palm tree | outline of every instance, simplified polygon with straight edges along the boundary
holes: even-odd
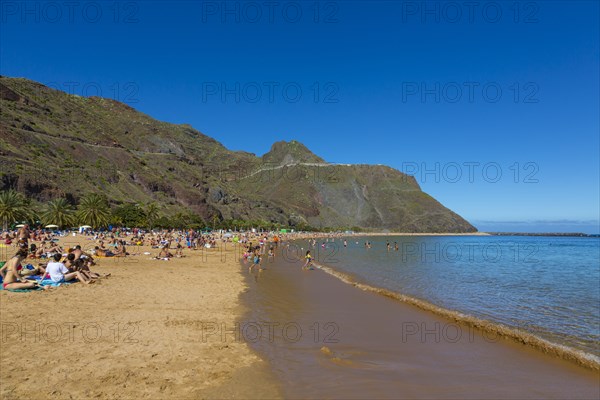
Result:
[[[65,198],[58,198],[47,203],[40,216],[44,224],[53,224],[57,225],[61,228],[73,224],[75,220],[74,211],[70,203],[69,204]]]
[[[215,214],[212,219],[213,229],[214,230],[216,230],[217,224],[221,223],[220,222],[220,219],[218,215],[219,214]]]
[[[97,194],[89,194],[81,199],[76,215],[78,221],[82,224],[90,225],[95,229],[106,226],[108,225],[111,215],[108,203],[105,197]]]
[[[186,227],[189,220],[188,216],[184,213],[183,212],[179,212],[171,219],[171,223],[173,227],[177,228],[182,229]]]
[[[145,209],[147,223],[149,228],[152,229],[155,222],[155,221],[159,219],[159,208],[157,204],[155,203],[149,203],[146,207],[146,211]]]
[[[23,195],[11,189],[11,190],[0,192],[0,221],[2,225],[2,229],[6,230],[10,224],[22,219],[30,219],[32,212],[27,201]]]

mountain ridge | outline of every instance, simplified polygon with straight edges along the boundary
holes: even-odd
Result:
[[[475,232],[475,227],[422,191],[415,179],[387,166],[377,165],[328,163],[297,140],[276,142],[261,158],[245,151],[232,151],[216,140],[186,124],[173,124],[159,121],[127,105],[111,99],[70,95],[23,78],[0,77],[0,190],[13,188],[40,202],[62,196],[75,203],[87,192],[105,193],[113,204],[157,202],[170,216],[183,208],[199,215],[203,218],[263,220],[287,226],[307,225],[319,228],[357,227],[362,229],[416,232]]]

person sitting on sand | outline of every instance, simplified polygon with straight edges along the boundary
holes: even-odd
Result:
[[[108,277],[112,275],[110,273],[101,275],[98,273],[91,271],[87,262],[80,258],[76,258],[75,253],[71,253],[67,256],[67,260],[64,265],[72,272],[77,271],[81,272],[86,278],[93,279],[97,279],[103,277]]]
[[[77,245],[73,251],[72,253],[75,255],[75,260],[82,260],[84,265],[88,267],[88,268],[96,264],[95,263],[93,257],[89,254],[85,252],[83,252],[80,245]]]
[[[34,282],[27,282],[24,278],[20,276],[20,272],[22,269],[21,262],[27,258],[29,252],[21,249],[9,260],[5,264],[0,270],[0,275],[3,281],[2,285],[4,289],[32,289],[38,287],[38,284]]]
[[[36,245],[37,244],[32,243],[30,246],[30,248],[29,253],[30,251],[29,257],[33,259],[40,258],[43,253],[43,249],[38,249]],[[41,250],[41,253],[38,252]]]
[[[116,248],[114,252],[114,256],[117,257],[124,257],[128,255],[127,251],[126,253],[125,241],[123,240],[121,240],[117,242]]]
[[[70,272],[64,264],[60,262],[61,256],[60,254],[55,254],[53,258],[54,261],[48,263],[46,269],[46,273],[50,275],[50,279],[55,283],[62,283],[70,281],[77,279],[81,282],[86,284],[93,283],[94,280],[84,276],[80,271]]]

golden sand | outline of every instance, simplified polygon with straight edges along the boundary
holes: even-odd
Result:
[[[21,293],[0,291],[0,322],[2,329],[0,352],[0,397],[4,399],[23,398],[159,398],[186,399],[209,398],[280,398],[280,393],[265,364],[242,340],[207,334],[206,323],[232,325],[245,311],[237,299],[245,286],[238,259],[232,250],[185,251],[186,257],[168,261],[150,260],[151,255],[142,255],[148,251],[155,255],[158,250],[142,247],[128,250],[142,254],[125,258],[100,258],[94,271],[113,275],[89,285],[78,283],[44,291]],[[91,245],[84,238],[68,238],[70,244],[79,239],[83,247]]]

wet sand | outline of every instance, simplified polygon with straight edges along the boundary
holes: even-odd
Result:
[[[238,297],[245,287],[238,260],[232,251],[186,252],[188,257],[167,261],[149,260],[149,254],[125,258],[100,258],[94,270],[101,273],[112,273],[111,277],[90,285],[75,284],[41,292],[17,293],[0,291],[0,322],[2,330],[0,350],[0,399],[54,399],[115,398],[125,399],[280,398],[279,388],[265,363],[243,341],[223,341],[220,335],[207,335],[206,323],[233,325],[246,310],[241,306]],[[67,238],[70,243],[80,242],[84,247],[90,243],[79,238]],[[157,250],[144,247],[133,251],[149,251],[156,255]]]
[[[278,258],[275,263],[265,263],[267,269],[259,273],[247,273],[249,289],[242,297],[252,308],[245,321],[245,339],[270,362],[275,374],[282,382],[285,397],[294,398],[524,398],[575,398],[600,399],[599,373],[508,339],[499,337],[378,294],[361,290],[319,270],[301,271],[301,263]],[[262,335],[256,340],[259,329]]]

